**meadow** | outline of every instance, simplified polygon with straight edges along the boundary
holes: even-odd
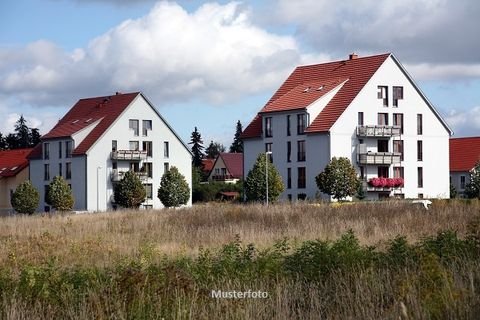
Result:
[[[310,204],[241,205],[218,203],[199,205],[187,209],[151,211],[122,211],[81,215],[63,214],[7,217],[0,219],[0,318],[5,319],[218,319],[347,319],[475,319],[480,309],[480,203],[476,201],[435,201],[428,212],[421,206],[405,202],[387,202],[346,204],[342,205]],[[258,290],[269,293],[267,299],[217,299],[211,297],[211,290],[238,291]]]

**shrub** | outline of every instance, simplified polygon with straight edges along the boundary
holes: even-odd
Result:
[[[316,184],[321,191],[334,197],[335,199],[340,200],[353,195],[357,192],[360,181],[356,174],[355,170],[349,159],[342,157],[338,158],[334,157],[321,173],[316,176]]]
[[[266,201],[266,167],[268,171],[268,199],[275,202],[284,190],[284,185],[281,176],[273,164],[265,159],[265,154],[259,154],[253,167],[249,172],[244,183],[246,196],[249,201]]]
[[[159,199],[165,207],[178,207],[187,204],[190,197],[190,188],[184,176],[180,173],[176,167],[172,166],[162,177],[159,189],[157,194]]]
[[[116,203],[121,206],[125,208],[138,208],[142,202],[144,202],[146,196],[146,192],[145,188],[140,180],[137,176],[133,171],[127,171],[119,183],[115,185],[114,190],[114,198]]]
[[[12,206],[16,212],[26,214],[33,214],[38,206],[39,202],[39,193],[29,180],[26,180],[18,186],[12,196],[11,201]]]
[[[66,182],[61,176],[55,176],[49,186],[46,203],[52,206],[59,211],[69,211],[73,209],[74,202],[74,198],[71,189]]]

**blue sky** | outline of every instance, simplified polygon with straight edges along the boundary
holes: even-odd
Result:
[[[448,1],[444,0],[406,0],[399,2],[371,0],[343,1],[334,5],[329,0],[229,1],[208,2],[193,0],[166,2],[146,0],[8,0],[0,2],[0,112],[0,132],[13,131],[13,122],[23,113],[32,126],[37,126],[45,134],[79,98],[112,94],[116,91],[143,91],[186,142],[194,126],[198,126],[206,144],[211,140],[219,141],[228,146],[232,141],[236,120],[246,125],[297,65],[344,59],[353,51],[361,55],[394,52],[454,130],[456,136],[480,135],[480,44],[477,33],[480,28],[480,4],[473,0]]]

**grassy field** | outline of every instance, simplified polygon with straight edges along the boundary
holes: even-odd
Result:
[[[438,201],[427,212],[423,207],[403,202],[360,203],[335,206],[326,204],[272,205],[267,208],[260,205],[207,204],[179,210],[110,212],[101,214],[24,216],[7,217],[0,219],[0,319],[44,319],[59,318],[82,319],[100,318],[150,319],[222,318],[227,319],[261,318],[292,319],[344,318],[373,319],[421,319],[474,318],[480,311],[480,202]],[[250,290],[268,291],[268,299],[214,299],[210,297],[210,290]]]

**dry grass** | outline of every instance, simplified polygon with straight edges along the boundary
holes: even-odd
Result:
[[[479,202],[437,201],[428,212],[421,207],[407,203],[393,202],[348,204],[336,207],[326,204],[272,205],[267,208],[261,205],[206,204],[187,209],[175,210],[110,212],[97,214],[67,215],[19,216],[0,219],[0,265],[19,265],[25,262],[34,263],[54,258],[63,265],[108,266],[123,258],[135,257],[143,250],[153,250],[161,255],[195,255],[200,247],[217,248],[230,241],[238,234],[244,243],[254,243],[259,249],[268,246],[277,240],[285,237],[298,242],[310,239],[336,239],[348,229],[352,229],[363,244],[382,246],[382,242],[399,235],[405,235],[411,242],[441,230],[452,229],[462,234],[466,231],[467,224],[476,216],[480,215]]]

